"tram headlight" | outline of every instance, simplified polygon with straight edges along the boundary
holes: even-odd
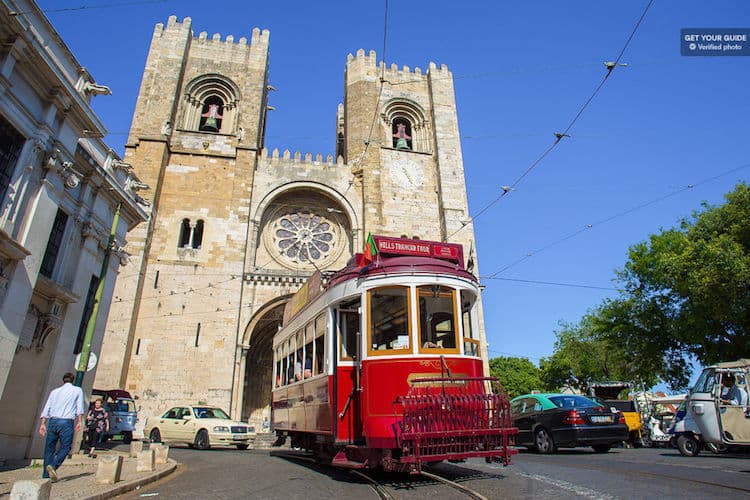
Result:
[[[229,427],[225,426],[217,426],[213,427],[213,429],[214,432],[230,432],[230,431]]]

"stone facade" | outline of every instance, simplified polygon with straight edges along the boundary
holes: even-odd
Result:
[[[345,99],[337,109],[336,157],[266,149],[264,137],[268,95],[268,31],[253,30],[251,39],[192,34],[192,20],[171,17],[165,25],[156,25],[125,155],[140,177],[155,188],[149,192],[153,210],[150,223],[134,230],[128,248],[140,272],[124,271],[118,280],[97,375],[97,386],[121,387],[139,395],[144,417],[176,404],[204,402],[230,408],[233,417],[260,422],[269,411],[272,371],[271,340],[281,321],[284,304],[315,270],[339,270],[361,248],[367,233],[463,243],[467,252],[473,237],[468,208],[451,71],[431,63],[426,70],[382,66],[374,52],[349,54],[345,71]],[[481,345],[486,346],[481,319]]]
[[[0,326],[0,458],[40,457],[43,453],[43,440],[37,434],[40,413],[50,390],[62,384],[63,373],[74,370],[74,356],[81,351],[87,321],[91,313],[96,289],[102,275],[105,255],[110,252],[96,326],[90,347],[98,353],[118,269],[128,258],[122,250],[127,232],[148,217],[135,190],[146,187],[135,177],[130,166],[119,159],[100,138],[107,132],[89,105],[94,95],[110,93],[108,88],[99,84],[81,67],[33,1],[18,0],[12,13],[8,2],[0,5],[0,150]],[[117,206],[120,210],[113,248],[107,245]],[[91,372],[83,378],[83,391],[90,393],[94,378]]]

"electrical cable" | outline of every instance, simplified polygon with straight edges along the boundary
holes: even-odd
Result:
[[[470,216],[469,221],[462,225],[446,238],[448,240],[463,229],[470,223],[473,223],[475,219],[483,214],[514,189],[561,141],[564,137],[570,137],[569,132],[602,88],[615,68],[617,68],[624,53],[631,42],[637,30],[644,18],[654,0],[650,0],[635,25],[623,47],[614,62],[605,63],[607,72],[592,93],[580,108],[574,117],[563,131],[554,133],[556,138],[554,142],[544,150],[544,151],[511,185],[502,187],[502,193],[496,198],[486,205],[474,216]]]
[[[364,159],[370,144],[379,112],[379,106],[385,81],[384,77],[385,73],[385,62],[387,43],[388,4],[388,0],[385,0],[385,5],[383,37],[383,49],[382,53],[383,61],[377,99],[376,100],[375,109],[367,139],[363,151],[353,166],[359,167]]]
[[[566,241],[586,231],[610,222],[614,220],[644,208],[702,185],[746,168],[750,167],[750,162],[701,180],[695,183],[689,184],[679,189],[644,202],[589,224],[543,246],[538,249],[532,251],[485,277],[482,279],[494,279],[498,275],[528,259],[550,248]]]
[[[119,2],[97,5],[82,5],[79,7],[75,7],[52,9],[40,9],[40,11],[46,14],[51,13],[55,13],[77,11],[125,6],[149,4],[164,3],[168,0],[134,0],[136,1]],[[24,11],[22,12],[12,11],[8,14],[12,16],[31,14],[35,13],[32,11]]]
[[[492,279],[506,281],[525,283],[532,284],[538,284],[569,287],[578,288],[594,289],[599,290],[620,291],[619,289],[611,287],[606,287],[591,285],[587,285],[570,283],[558,282],[554,282],[534,280],[507,278],[496,277],[492,278],[487,277],[481,279]]]

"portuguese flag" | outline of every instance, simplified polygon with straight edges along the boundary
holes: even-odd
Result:
[[[368,233],[364,248],[359,260],[358,265],[359,267],[363,267],[372,263],[375,256],[378,252],[377,246],[373,237],[371,233]]]

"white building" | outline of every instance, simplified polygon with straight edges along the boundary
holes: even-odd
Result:
[[[108,87],[97,85],[89,73],[80,65],[35,3],[29,0],[0,0],[0,191],[0,458],[41,457],[44,441],[37,435],[38,417],[50,390],[60,384],[63,373],[74,370],[74,356],[80,351],[87,319],[92,309],[116,208],[121,208],[91,350],[98,353],[119,266],[127,262],[127,255],[122,250],[127,232],[148,217],[135,190],[144,187],[131,172],[131,167],[119,159],[101,139],[107,131],[89,106],[93,95],[110,94]],[[90,390],[95,374],[89,371],[84,378],[84,391]]]

